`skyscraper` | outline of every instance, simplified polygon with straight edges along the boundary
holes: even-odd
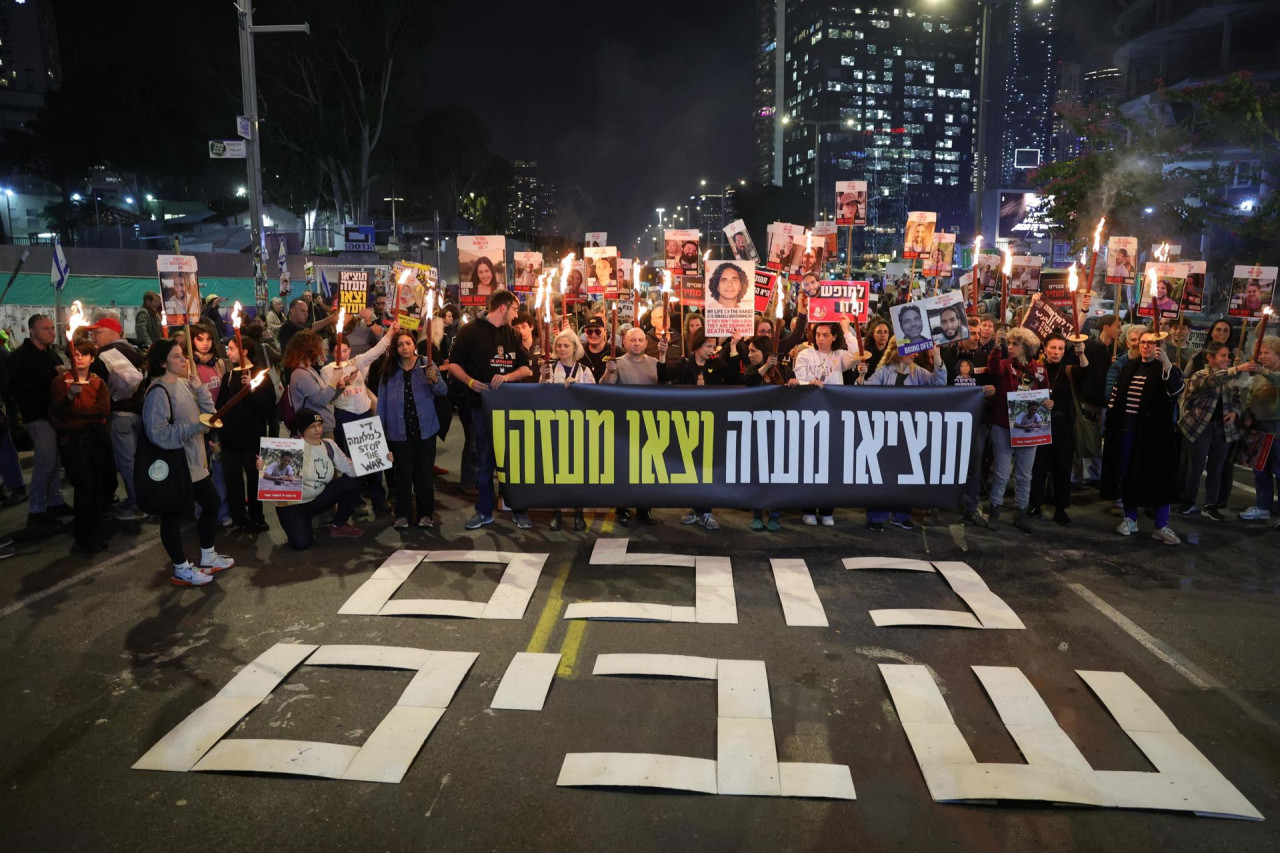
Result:
[[[1015,188],[1026,186],[1029,171],[1052,159],[1053,112],[1056,88],[1055,37],[1056,0],[1041,0],[1034,2],[1016,0],[1008,5],[1010,21],[1007,49],[1008,68],[1003,77],[1003,124],[1001,138],[1001,178],[1005,187]]]
[[[784,184],[817,194],[820,218],[831,210],[836,180],[865,180],[869,182],[868,226],[855,232],[853,252],[856,264],[863,253],[886,255],[899,247],[908,209],[938,211],[940,229],[972,229],[973,155],[978,79],[980,5],[957,1],[933,8],[902,2],[861,3],[826,0],[786,0],[785,35],[778,47],[785,75],[783,169]]]
[[[514,192],[509,205],[508,215],[509,227],[512,232],[526,234],[532,237],[554,234],[557,211],[556,187],[541,180],[538,174],[538,163],[518,160],[513,163],[515,173]]]
[[[781,184],[781,126],[775,121],[781,109],[781,82],[783,69],[779,64],[778,40],[777,35],[780,29],[785,29],[785,0],[756,0],[755,102],[753,109],[754,146],[753,155],[753,178],[761,184]]]
[[[53,9],[49,0],[25,0],[25,2],[0,2],[0,132],[24,129],[43,104],[46,93],[59,87],[63,78]]]

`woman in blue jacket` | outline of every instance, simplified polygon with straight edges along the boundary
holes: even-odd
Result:
[[[433,473],[436,449],[434,438],[439,428],[433,397],[446,395],[447,388],[436,365],[428,359],[419,357],[412,332],[402,330],[395,332],[391,345],[393,353],[383,362],[377,395],[377,407],[394,460],[396,529],[408,528],[416,494],[418,527],[432,529],[434,506]]]

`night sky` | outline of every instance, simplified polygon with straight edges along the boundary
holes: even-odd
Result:
[[[491,0],[483,3],[440,3],[435,36],[414,58],[409,82],[412,102],[423,110],[456,101],[480,113],[489,125],[497,152],[507,158],[537,160],[543,178],[558,185],[566,231],[604,230],[626,252],[641,229],[656,218],[653,208],[684,203],[703,177],[711,184],[751,177],[754,35],[753,0],[651,0],[647,3],[607,4],[563,0],[549,5]],[[238,70],[238,46],[231,2],[140,0],[123,4],[55,0],[65,75],[117,63],[154,63],[157,45],[181,44],[190,62],[215,53],[227,72]],[[1059,0],[1066,57],[1090,50],[1081,60],[1106,62],[1114,46],[1108,23],[1117,0]],[[255,5],[257,23],[295,23],[274,18],[271,0],[259,0]],[[239,76],[225,72],[227,91],[238,92]],[[260,36],[257,50],[267,50],[271,39],[295,36]],[[271,82],[259,80],[265,94]]]

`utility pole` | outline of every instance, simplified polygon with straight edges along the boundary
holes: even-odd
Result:
[[[309,33],[309,24],[257,26],[253,24],[252,0],[238,0],[237,9],[239,29],[243,107],[250,126],[250,135],[246,147],[246,162],[248,174],[249,222],[254,270],[256,300],[260,311],[265,311],[267,281],[264,264],[266,255],[265,238],[262,228],[263,196],[255,54],[253,36],[258,33]]]

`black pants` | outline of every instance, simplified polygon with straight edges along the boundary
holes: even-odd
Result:
[[[1055,410],[1051,417],[1052,444],[1037,447],[1033,467],[1029,503],[1032,508],[1041,506],[1044,500],[1046,479],[1052,477],[1054,507],[1058,511],[1064,511],[1070,506],[1070,479],[1074,453],[1074,434],[1071,414],[1064,412],[1060,413]]]
[[[264,520],[262,504],[258,498],[258,475],[255,452],[233,452],[224,449],[221,454],[223,478],[230,516],[237,525]]]
[[[339,526],[346,524],[359,500],[359,479],[344,476],[333,479],[318,496],[310,502],[276,507],[277,517],[287,537],[289,545],[296,550],[305,550],[314,543],[313,517],[336,505],[333,523]]]
[[[196,520],[200,548],[213,548],[218,524],[218,513],[221,502],[210,475],[193,484],[193,496],[195,504],[201,508],[200,517]],[[181,527],[185,513],[175,512],[161,515],[160,520],[161,541],[171,561],[176,564],[186,561],[181,536]]]
[[[393,455],[395,515],[412,520],[415,496],[417,501],[416,518],[428,517],[434,513],[434,490],[433,481],[436,450],[436,440],[434,436],[428,439],[411,439],[404,441],[389,441],[388,446]]]
[[[101,517],[109,504],[109,496],[114,491],[115,469],[113,462],[110,441],[103,427],[91,427],[59,435],[59,451],[74,491],[74,539],[79,546],[92,547],[98,537]]]

